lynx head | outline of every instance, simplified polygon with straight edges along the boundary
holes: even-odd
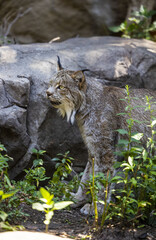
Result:
[[[60,62],[60,58],[58,56],[58,60],[57,65],[58,71],[55,77],[50,81],[50,85],[47,91],[47,96],[51,102],[52,106],[58,109],[58,111],[61,115],[62,117],[67,116],[67,120],[69,123],[69,121],[73,124],[75,119],[75,115],[76,113],[81,107],[83,103],[85,95],[86,87],[86,82],[84,74],[84,71],[87,71],[87,69],[82,70],[78,71],[71,71],[63,69]]]

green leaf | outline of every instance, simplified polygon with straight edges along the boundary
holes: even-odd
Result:
[[[17,191],[7,192],[9,193],[4,193],[2,196],[2,200],[12,196],[18,191],[16,190]]]
[[[31,152],[37,154],[38,152],[38,150],[34,148],[30,151],[33,151]]]
[[[123,129],[120,129],[116,130],[116,131],[123,135],[125,134],[129,134],[127,133],[129,132]]]
[[[156,171],[150,171],[151,174],[156,176]]]
[[[143,158],[144,162],[146,160],[148,156],[148,152],[144,149],[142,153]]]
[[[45,210],[42,204],[40,203],[33,203],[32,206],[32,208],[37,210],[40,211],[44,211]]]
[[[35,167],[44,165],[43,164],[43,160],[41,159],[37,159],[33,161],[33,166]]]
[[[152,121],[151,126],[152,128],[156,123],[156,119]]]
[[[8,214],[3,211],[0,211],[0,219],[1,217],[2,221],[5,221],[8,215]]]
[[[0,192],[0,196],[4,194],[4,193],[1,189]]]
[[[44,199],[45,198],[46,200],[50,200],[49,199],[51,195],[50,194],[45,188],[41,187],[40,190],[40,192]]]
[[[44,198],[40,198],[41,201],[45,203],[47,203],[47,199]]]
[[[118,113],[117,116],[127,115],[127,113]]]
[[[0,144],[0,151],[4,151],[7,152],[6,147],[5,149],[4,145]]]
[[[60,159],[58,158],[52,158],[51,161],[60,161]]]
[[[132,138],[136,140],[140,140],[143,136],[143,133],[134,133],[136,134],[132,134]]]
[[[116,33],[121,31],[121,26],[111,26],[113,27],[109,27],[109,30]]]
[[[40,155],[42,155],[47,151],[43,150],[39,150],[38,153]]]
[[[141,201],[138,203],[138,207],[146,207],[147,205],[151,205],[151,203],[145,201]]]
[[[53,209],[54,205],[54,201],[53,201],[49,204],[43,204],[44,209]]]
[[[13,228],[9,223],[5,222],[0,222],[0,229],[4,229],[9,231],[13,231],[14,230],[14,226]]]
[[[139,19],[133,17],[129,17],[131,18],[128,18],[129,20],[138,24],[140,21]]]
[[[6,175],[4,175],[4,177],[9,187],[12,188],[12,187],[9,177]]]
[[[129,161],[130,166],[133,166],[133,158],[129,156],[128,159],[128,163]]]
[[[123,145],[128,145],[129,143],[129,141],[125,139],[120,139],[118,142],[118,144]]]
[[[131,181],[134,186],[135,188],[137,184],[137,182],[135,178],[132,178]]]
[[[54,206],[53,210],[59,210],[65,208],[70,205],[74,203],[71,201],[63,201],[61,202],[55,203]]]
[[[124,179],[120,176],[116,176],[112,178],[111,181],[112,182],[116,182],[118,180]]]
[[[99,200],[97,201],[103,205],[106,203],[102,200]]]

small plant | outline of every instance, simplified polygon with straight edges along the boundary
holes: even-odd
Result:
[[[52,177],[53,182],[56,182],[61,180],[61,181],[68,177],[68,176],[72,171],[72,161],[74,160],[73,158],[68,156],[69,155],[69,151],[64,154],[57,154],[58,157],[52,159],[52,161],[53,161],[57,162],[55,167],[56,169],[56,170],[53,175],[53,179]]]
[[[100,216],[101,220],[100,227],[102,228],[106,220],[111,220],[113,216],[112,208],[113,204],[109,201],[109,192],[111,184],[116,183],[120,178],[120,176],[111,177],[110,171],[108,170],[106,175],[106,177],[104,173],[100,172],[95,175],[94,170],[94,159],[92,159],[92,175],[91,175],[89,180],[85,186],[86,188],[88,187],[89,189],[90,190],[85,193],[87,194],[91,194],[91,198],[94,209],[94,225],[96,230],[98,230],[99,215],[98,212],[98,204],[99,204],[103,205],[102,218],[100,213]],[[101,190],[104,189],[103,193],[104,199],[105,200],[100,199],[99,196],[99,192],[103,191]],[[115,191],[114,189],[111,189],[111,193]],[[110,209],[111,206],[111,211],[109,211]],[[102,209],[101,206],[100,209]]]
[[[46,231],[47,233],[49,225],[52,218],[55,210],[59,210],[65,208],[74,202],[70,201],[63,201],[55,203],[53,200],[54,196],[53,194],[51,195],[44,187],[40,188],[40,192],[42,196],[42,198],[38,199],[43,203],[37,202],[38,203],[33,203],[32,208],[37,210],[45,212],[45,219],[44,223],[46,226],[45,232]]]
[[[156,11],[149,11],[142,5],[141,4],[139,11],[135,11],[132,16],[132,17],[129,18],[128,21],[124,21],[120,26],[112,27],[110,29],[111,31],[116,32],[121,32],[123,33],[122,37],[129,38],[140,38],[138,39],[144,38],[150,40],[156,41],[156,38],[152,36],[152,32],[156,31],[156,21],[151,24],[151,17],[156,14]]]
[[[124,220],[125,218],[136,223],[139,223],[139,218],[143,220],[150,218],[150,214],[155,214],[156,196],[156,168],[155,161],[156,163],[155,150],[156,150],[155,145],[154,136],[156,132],[154,129],[156,123],[156,119],[154,118],[153,113],[152,104],[156,104],[153,102],[151,102],[152,99],[146,96],[146,106],[145,111],[149,110],[150,121],[149,125],[147,126],[151,128],[151,137],[148,139],[146,148],[142,146],[140,141],[143,136],[143,133],[133,133],[132,129],[134,122],[141,123],[132,118],[132,113],[133,109],[131,105],[131,98],[129,88],[127,85],[126,88],[127,97],[123,100],[127,102],[126,113],[128,117],[127,120],[128,130],[119,129],[118,132],[123,136],[127,136],[127,139],[123,138],[119,142],[120,149],[123,148],[123,150],[115,154],[121,155],[125,158],[121,163],[117,163],[115,167],[118,168],[119,166],[122,170],[122,174],[120,171],[118,174],[120,178],[117,182],[123,185],[123,188],[116,189],[116,199],[118,200],[115,207],[117,215]]]
[[[8,216],[8,214],[6,212],[2,211],[0,211],[0,220],[1,218],[0,223],[0,229],[10,230],[14,230],[15,228],[16,227],[12,227],[6,220]],[[0,203],[4,200],[12,196],[17,192],[15,191],[13,191],[5,193],[4,194],[3,190],[0,190]]]
[[[11,220],[11,216],[15,217],[14,213],[14,209],[17,209],[17,202],[19,202],[20,201],[16,194],[19,190],[13,184],[10,180],[8,174],[8,162],[13,159],[9,157],[6,153],[6,148],[1,143],[0,148],[0,209],[2,209],[4,210],[0,212],[1,213],[1,217],[3,221],[2,223],[1,221],[1,225],[10,227],[9,224],[4,223],[5,220],[4,219],[8,218],[8,220]]]
[[[60,199],[64,198],[69,200],[71,196],[71,192],[76,191],[78,188],[80,180],[78,174],[74,174],[76,175],[71,179],[73,180],[67,181],[67,179],[68,177],[71,172],[75,170],[72,169],[72,161],[74,160],[73,158],[68,156],[69,154],[69,152],[64,153],[66,154],[60,154],[56,155],[59,156],[51,160],[57,162],[55,167],[56,169],[51,180],[49,182],[49,186],[48,188],[51,193],[55,194],[55,198]]]
[[[156,118],[153,117],[154,110],[152,106],[156,103],[151,101],[153,100],[146,95],[146,104],[145,111],[149,112],[150,119],[149,123],[145,123],[151,130],[151,137],[148,137],[147,146],[142,146],[141,141],[143,134],[141,133],[136,133],[132,132],[134,123],[137,124],[143,124],[143,122],[133,119],[133,108],[131,103],[132,99],[128,85],[126,88],[126,97],[120,100],[127,102],[126,103],[125,113],[120,113],[117,115],[126,115],[127,129],[117,129],[121,136],[118,145],[119,151],[114,154],[124,157],[123,160],[114,164],[114,168],[117,169],[116,177],[112,177],[108,170],[106,177],[103,173],[94,174],[94,158],[92,161],[92,165],[93,171],[88,182],[89,190],[86,194],[91,193],[91,195],[95,213],[95,224],[98,229],[98,224],[97,204],[98,202],[104,205],[101,222],[101,229],[107,220],[113,220],[113,222],[120,221],[124,224],[126,222],[135,224],[141,226],[145,223],[156,225],[156,210],[156,162],[156,143],[155,138],[156,132],[155,128],[156,124]],[[115,202],[109,201],[109,197],[108,192],[112,183],[116,185],[115,189],[110,189],[115,198]],[[99,199],[99,189],[101,193],[101,190],[104,186],[104,200]],[[145,107],[143,106],[135,106],[135,108],[140,107]]]
[[[0,188],[4,189],[2,190],[6,190],[8,191],[11,187],[12,189],[11,183],[8,176],[8,162],[12,160],[14,160],[6,154],[7,151],[5,147],[3,146],[5,145],[0,144]]]
[[[43,150],[39,150],[39,151],[35,149],[32,149],[32,151],[36,156],[37,158],[33,161],[33,165],[30,170],[25,170],[26,174],[25,179],[28,183],[33,184],[34,182],[37,188],[39,186],[39,182],[44,181],[50,178],[48,177],[46,177],[46,172],[44,167],[43,166],[43,160],[39,157],[45,153],[45,151]]]

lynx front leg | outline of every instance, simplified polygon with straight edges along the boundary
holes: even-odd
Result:
[[[72,206],[74,207],[78,207],[85,204],[87,201],[87,197],[86,192],[85,185],[89,179],[89,177],[92,171],[92,167],[90,161],[88,161],[82,177],[81,180],[78,190],[76,194],[74,194],[74,199],[77,203]]]
[[[113,153],[111,145],[108,149],[102,152],[104,153],[100,155],[96,154],[95,158],[94,167],[94,173],[95,175],[101,172],[105,174],[105,178],[107,178],[107,175],[110,174],[114,177],[115,173],[113,169],[113,164],[114,158]],[[91,204],[87,203],[82,207],[80,211],[84,214],[87,215],[93,215],[94,213],[94,208],[93,203]],[[112,189],[114,188],[113,184],[110,184],[107,189],[107,197],[106,201],[109,203],[111,199]],[[105,200],[105,191],[104,186],[101,186],[101,188],[98,194],[98,199],[101,200]],[[97,204],[99,214],[101,214],[103,210],[103,205],[100,203]]]

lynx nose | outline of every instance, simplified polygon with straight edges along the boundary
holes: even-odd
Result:
[[[48,90],[46,91],[47,97],[50,97],[52,95],[50,91]]]

